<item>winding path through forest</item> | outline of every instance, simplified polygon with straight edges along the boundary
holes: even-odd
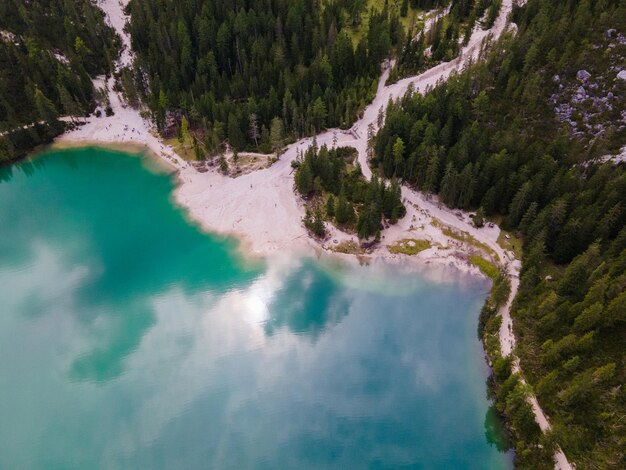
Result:
[[[303,139],[287,147],[280,160],[272,166],[232,179],[213,171],[199,173],[159,139],[150,122],[142,118],[138,110],[126,105],[123,100],[113,89],[112,78],[106,83],[102,77],[97,85],[108,84],[110,103],[116,115],[108,117],[93,118],[85,125],[59,138],[61,144],[105,143],[110,144],[130,143],[145,146],[176,168],[180,182],[174,198],[188,211],[189,216],[209,231],[233,234],[243,238],[251,251],[265,256],[288,249],[310,248],[311,242],[300,221],[304,213],[303,205],[293,193],[292,161],[312,144],[313,138]],[[446,208],[436,199],[403,185],[402,193],[407,209],[407,217],[383,232],[387,244],[401,239],[418,235],[433,241],[435,246],[416,256],[422,262],[441,262],[454,265],[461,269],[469,269],[467,263],[458,259],[458,253],[448,251],[441,245],[454,245],[455,241],[445,236],[435,221],[467,233],[494,251],[507,272],[511,282],[511,293],[506,303],[500,310],[502,325],[499,333],[502,355],[512,355],[515,344],[510,308],[518,290],[520,263],[511,252],[504,250],[497,242],[500,231],[498,227],[474,228],[468,214]],[[385,70],[381,76],[375,98],[350,130],[330,129],[316,136],[317,145],[356,147],[363,174],[369,180],[373,174],[367,160],[367,128],[372,125],[377,129],[379,109],[385,110],[388,100],[401,98],[411,86],[414,91],[423,93],[477,59],[489,40],[496,39],[506,30],[513,0],[504,0],[498,17],[490,30],[475,29],[468,43],[456,59],[439,64],[423,73],[385,86],[390,70]],[[120,36],[125,47],[118,62],[118,68],[132,63],[129,36],[124,30],[126,19],[122,9],[128,0],[98,0],[98,4]],[[531,396],[530,400],[536,420],[543,431],[550,430],[549,422],[535,398]],[[573,468],[559,448],[555,456],[555,467],[561,470]],[[355,239],[350,235],[329,227],[333,242]],[[384,245],[374,252],[373,256],[390,257]],[[520,372],[519,359],[513,356],[514,370]]]

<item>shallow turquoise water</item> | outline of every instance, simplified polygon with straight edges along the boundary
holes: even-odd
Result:
[[[94,148],[46,153],[33,161],[0,171],[0,468],[5,469],[410,468],[439,469],[510,469],[510,457],[497,451],[485,429],[493,427],[485,394],[486,372],[476,332],[477,317],[489,285],[459,275],[444,283],[413,273],[289,258],[247,263],[238,255],[234,241],[202,234],[171,203],[172,178],[148,170],[140,158]]]

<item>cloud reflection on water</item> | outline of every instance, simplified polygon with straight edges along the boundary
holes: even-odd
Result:
[[[237,257],[232,243],[205,236],[185,223],[166,198],[172,182],[153,174],[137,173],[136,160],[90,154],[91,167],[72,156],[72,177],[66,181],[62,166],[51,159],[45,170],[21,181],[18,172],[8,184],[19,184],[19,195],[1,199],[0,215],[12,214],[10,204],[18,200],[31,214],[23,213],[0,241],[0,271],[0,297],[4,300],[0,326],[0,415],[8,426],[0,426],[0,468],[272,468],[397,466],[422,464],[434,468],[460,468],[478,462],[489,468],[502,468],[500,457],[483,440],[484,409],[483,382],[481,357],[476,354],[475,321],[482,300],[471,281],[454,279],[446,283],[433,282],[422,275],[284,257],[269,260],[264,266],[248,266]],[[53,212],[46,203],[59,201]],[[10,193],[0,184],[0,196]]]

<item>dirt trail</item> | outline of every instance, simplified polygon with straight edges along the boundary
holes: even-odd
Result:
[[[139,111],[125,105],[123,100],[113,89],[112,79],[105,81],[102,76],[97,83],[98,87],[108,87],[110,103],[116,115],[109,117],[91,118],[87,124],[62,136],[59,141],[67,144],[96,143],[113,144],[128,143],[142,145],[177,169],[179,182],[175,195],[176,201],[187,210],[188,216],[209,231],[235,235],[243,239],[247,249],[255,254],[266,255],[288,249],[310,251],[312,243],[300,222],[304,212],[302,204],[294,195],[291,162],[312,144],[313,138],[303,139],[287,147],[280,160],[270,167],[232,179],[213,171],[199,173],[159,139],[152,124],[141,116]],[[430,197],[404,186],[401,191],[407,207],[407,217],[384,231],[385,245],[373,252],[372,257],[397,258],[386,250],[386,246],[400,239],[418,237],[430,240],[434,246],[413,258],[419,263],[439,262],[472,272],[478,271],[459,258],[452,247],[459,244],[444,235],[432,222],[436,219],[451,227],[468,233],[492,249],[506,268],[511,281],[511,292],[507,303],[501,308],[502,324],[500,331],[501,350],[504,357],[513,354],[515,344],[510,309],[518,290],[520,262],[496,242],[500,233],[499,227],[474,228],[468,214],[451,210],[440,204],[436,197]],[[379,109],[384,111],[389,100],[401,98],[411,86],[414,91],[424,93],[477,58],[488,39],[496,39],[505,31],[513,0],[504,0],[500,13],[491,29],[486,31],[476,27],[468,43],[456,59],[442,63],[420,74],[386,86],[389,70],[382,72],[375,98],[350,130],[330,129],[316,136],[317,145],[355,146],[363,173],[368,180],[373,175],[367,160],[367,130],[370,125],[377,129]],[[98,0],[98,4],[122,39],[124,48],[117,64],[118,68],[132,64],[133,58],[129,36],[123,29],[127,18],[122,11],[128,0]],[[529,399],[538,423],[544,432],[550,429],[549,422],[534,396]],[[331,243],[357,239],[330,226]],[[555,457],[555,469],[566,470],[572,468],[560,448]],[[514,370],[519,371],[519,360],[514,356]]]

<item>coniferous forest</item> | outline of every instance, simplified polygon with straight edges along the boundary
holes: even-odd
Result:
[[[420,190],[438,195],[445,204],[464,209],[480,209],[523,238],[524,250],[521,284],[513,312],[523,370],[554,426],[553,437],[582,468],[625,468],[626,370],[626,167],[600,158],[618,151],[625,142],[626,81],[616,77],[626,58],[626,42],[621,32],[626,30],[626,4],[618,1],[574,1],[530,0],[524,8],[514,7],[513,18],[519,29],[518,36],[508,35],[480,62],[425,96],[415,93],[388,107],[385,125],[376,138],[374,164],[385,177],[395,177]],[[550,451],[540,459],[537,445],[546,445],[533,421],[527,427],[519,414],[516,429],[519,439],[516,460],[522,468],[550,467]],[[501,389],[498,398],[499,410],[515,418],[516,377],[510,377],[510,367],[500,366]]]
[[[373,179],[364,179],[352,148],[313,145],[293,164],[295,189],[306,204],[305,226],[317,237],[325,236],[326,221],[361,239],[380,238],[380,228],[405,216],[401,184],[438,197],[446,206],[476,212],[523,241],[520,287],[511,311],[524,381],[509,360],[500,356],[497,335],[501,320],[496,311],[506,301],[507,279],[501,273],[481,314],[480,333],[493,366],[493,398],[498,412],[506,418],[514,441],[516,467],[531,469],[552,468],[556,443],[580,469],[626,469],[626,162],[610,157],[626,149],[626,2],[622,0],[529,0],[515,2],[510,19],[514,25],[475,62],[425,94],[409,93],[387,107],[383,125],[371,142]],[[503,2],[495,0],[130,0],[126,9],[136,63],[120,72],[128,103],[145,107],[163,137],[191,137],[199,159],[227,149],[279,154],[284,144],[329,128],[349,129],[375,95],[382,64],[391,66],[390,82],[455,58],[475,28],[491,28]],[[94,76],[112,74],[121,43],[92,0],[1,0],[0,5],[0,163],[13,160],[62,133],[68,124],[59,117],[89,115],[95,108]],[[526,399],[532,390],[553,424],[550,433],[541,433]],[[427,32],[409,13],[435,8],[444,12]]]
[[[319,149],[314,145],[305,151],[302,158],[292,163],[296,170],[294,178],[296,190],[309,201],[305,218],[305,226],[317,236],[323,236],[325,232],[323,222],[324,218],[347,231],[355,231],[359,238],[363,239],[373,236],[380,238],[380,228],[383,218],[393,224],[405,215],[406,209],[402,203],[400,186],[395,179],[388,185],[375,176],[368,182],[362,175],[360,165],[355,161],[356,153],[351,147],[329,148],[323,146]]]
[[[449,2],[425,1],[414,1],[410,3],[415,7],[429,10],[433,8],[449,8],[448,14],[440,14],[434,20],[431,28],[423,32],[419,29],[419,25],[410,25],[408,33],[404,36],[405,40],[398,49],[397,62],[390,75],[390,82],[409,75],[414,75],[429,68],[443,61],[448,61],[456,58],[462,47],[467,44],[474,28],[490,29],[493,24],[499,12],[501,5],[501,0],[454,0]]]
[[[26,4],[19,0],[3,0],[0,4],[0,162],[20,157],[36,145],[49,142],[52,138],[62,132],[65,126],[57,118],[64,115],[83,116],[94,110],[94,91],[92,77],[112,71],[112,62],[117,57],[118,41],[113,31],[104,22],[104,14],[89,0],[40,0]]]
[[[286,137],[293,139],[315,133],[326,127],[349,127],[374,96],[381,63],[389,54],[392,47],[403,41],[403,31],[398,15],[386,7],[381,11],[372,10],[367,26],[360,24],[367,4],[359,0],[338,0],[325,3],[323,9],[318,0],[263,0],[234,2],[229,0],[192,0],[181,2],[145,1],[131,0],[128,9],[132,18],[130,28],[134,49],[139,53],[139,65],[149,73],[142,90],[161,130],[168,131],[167,114],[177,110],[184,115],[208,152],[214,152],[226,139],[233,148],[241,149],[271,151],[270,133],[273,119],[280,118]],[[358,29],[360,38],[353,32]]]

